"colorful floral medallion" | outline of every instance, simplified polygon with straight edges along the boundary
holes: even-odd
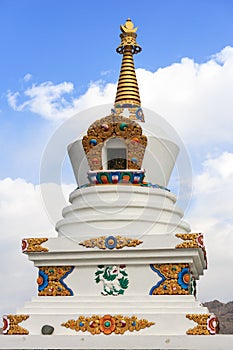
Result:
[[[121,171],[117,170],[119,171],[97,171],[99,172],[92,171],[88,172],[88,177],[90,184],[95,185],[117,184],[132,184],[137,185],[142,183],[145,175],[143,170],[133,171]]]
[[[188,264],[183,264],[180,263],[176,264],[156,264],[150,265],[151,269],[158,274],[161,278],[156,285],[152,287],[149,293],[151,295],[164,295],[168,294],[170,295],[177,294],[181,295],[182,294],[191,294],[191,279],[192,279],[190,271]]]
[[[69,320],[65,323],[62,323],[62,326],[69,328],[77,332],[81,331],[84,332],[88,332],[94,335],[102,333],[106,335],[115,334],[123,334],[127,331],[133,332],[134,331],[139,331],[143,329],[150,327],[155,324],[144,319],[139,320],[136,316],[131,316],[131,317],[119,315],[114,316],[110,315],[101,316],[94,315],[90,317],[81,316],[76,320]]]
[[[81,245],[86,247],[87,248],[94,248],[96,247],[100,249],[111,249],[109,250],[116,249],[121,249],[124,247],[135,247],[143,242],[141,240],[135,239],[119,236],[101,236],[101,237],[89,239],[79,243]]]
[[[96,283],[100,283],[100,281],[103,285],[103,291],[100,293],[105,296],[110,295],[116,296],[119,295],[123,295],[129,284],[128,275],[126,271],[126,266],[124,265],[120,265],[118,266],[114,265],[108,266],[100,265],[99,264],[98,269],[95,273],[96,278],[95,279]]]
[[[49,238],[28,238],[22,240],[22,251],[23,253],[38,252],[46,252],[49,250],[46,248],[41,246],[41,244],[49,240],[47,239]]]
[[[29,318],[29,315],[6,315],[4,316],[3,317],[3,334],[14,335],[25,335],[29,334],[29,331],[18,324],[22,322]]]
[[[73,291],[65,284],[64,279],[73,271],[74,267],[68,266],[60,266],[44,267],[44,266],[39,268],[39,274],[37,279],[38,289],[38,295],[41,296],[69,296],[73,295]]]
[[[198,325],[193,328],[188,330],[186,333],[189,335],[213,335],[219,333],[219,322],[216,316],[212,314],[187,314],[186,317],[187,318],[197,323]]]

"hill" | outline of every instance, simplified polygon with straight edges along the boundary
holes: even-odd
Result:
[[[210,312],[214,313],[218,318],[220,323],[220,334],[233,334],[233,301],[227,303],[223,303],[217,300],[216,300],[208,302],[202,304],[208,308]]]

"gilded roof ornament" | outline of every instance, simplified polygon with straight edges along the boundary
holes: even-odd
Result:
[[[120,35],[121,40],[121,44],[117,47],[116,51],[121,54],[122,54],[126,51],[124,50],[131,50],[132,54],[136,54],[140,52],[143,49],[137,44],[136,39],[137,35],[136,32],[138,28],[136,27],[135,29],[133,22],[128,18],[125,23],[124,25],[120,25],[120,28],[122,32]]]
[[[134,25],[132,21],[128,18],[124,25],[120,25],[121,32],[120,36],[121,40],[121,44],[116,48],[116,52],[123,55],[120,74],[118,82],[117,90],[113,112],[121,116],[127,116],[132,120],[136,120],[144,122],[144,115],[141,106],[139,91],[135,70],[134,64],[133,55],[138,53],[142,50],[136,41],[137,34],[136,33],[137,29]]]
[[[138,28],[136,28],[138,27],[134,28],[134,25],[130,18],[129,18],[125,21],[127,22],[123,25],[120,25],[120,28],[123,33],[127,33],[134,32],[134,33],[136,32]]]

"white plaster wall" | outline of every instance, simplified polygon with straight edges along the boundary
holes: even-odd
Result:
[[[190,231],[189,225],[181,220],[183,216],[183,212],[174,205],[176,199],[175,196],[166,190],[133,186],[118,185],[105,185],[101,186],[94,186],[77,190],[72,193],[70,197],[71,205],[63,210],[64,219],[58,222],[56,226],[59,236],[77,237],[80,233],[88,235],[95,235],[100,233],[105,234],[124,234],[131,235],[136,232],[136,235],[151,234],[171,233],[176,231],[181,233]]]
[[[95,273],[98,268],[97,264],[96,266],[87,266],[75,267],[74,271],[69,275],[67,277],[64,281],[73,291],[75,296],[101,296],[101,292],[103,291],[103,282],[96,283],[95,278]],[[126,265],[125,271],[127,272],[129,281],[129,285],[123,294],[126,296],[134,296],[138,295],[140,296],[149,295],[150,290],[161,278],[151,269],[149,265]],[[104,296],[106,299],[112,296]],[[118,298],[118,296],[114,296],[114,298]]]
[[[146,178],[145,180],[152,183],[161,185],[166,187],[170,178],[171,173],[175,163],[179,150],[178,146],[175,143],[164,138],[158,138],[154,136],[148,135],[148,143],[145,152],[142,168],[144,168],[146,172]],[[82,141],[83,140],[79,139],[68,146],[68,151],[75,176],[77,183],[81,186],[88,183],[87,173],[90,169],[88,165],[84,150],[83,151]]]

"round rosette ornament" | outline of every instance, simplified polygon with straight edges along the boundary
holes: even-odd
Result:
[[[5,316],[4,314],[3,319],[3,326],[2,330],[3,334],[7,334],[9,329],[10,329],[10,322],[6,314]]]
[[[217,333],[218,333],[219,327],[219,322],[216,316],[214,315],[210,315],[208,319],[207,320],[207,328],[211,335],[213,335]]]
[[[196,239],[197,243],[200,248],[204,248],[204,242],[203,237],[204,239],[203,234],[199,234]]]
[[[38,289],[38,291],[41,291],[45,289],[48,285],[48,276],[44,271],[40,270],[39,273],[39,275],[37,279]]]
[[[117,239],[113,236],[108,236],[110,237],[107,237],[105,241],[105,245],[108,249],[112,249],[116,248],[117,243]]]
[[[190,272],[188,268],[184,268],[179,272],[178,277],[178,283],[183,289],[188,290],[190,281]]]
[[[25,252],[27,252],[28,246],[28,244],[27,239],[22,239],[22,243],[21,246],[23,254]]]
[[[102,332],[107,335],[111,334],[115,330],[116,326],[116,322],[114,318],[110,315],[106,315],[101,318],[100,319],[100,328],[101,332]]]

